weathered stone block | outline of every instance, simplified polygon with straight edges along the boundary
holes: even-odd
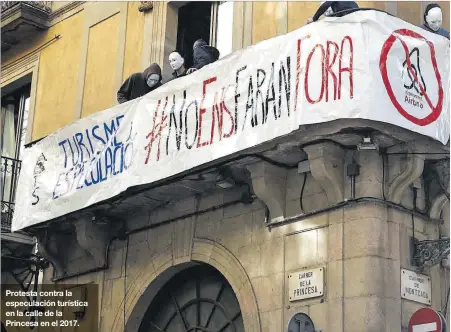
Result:
[[[150,255],[150,252],[147,241],[145,242],[141,242],[137,244],[129,246],[127,256],[127,271],[126,275],[128,276],[133,275],[137,273],[143,269],[146,265],[150,263],[149,259]]]
[[[224,201],[224,195],[223,193],[219,191],[220,192],[215,192],[214,194],[206,196],[202,196],[199,206],[199,210],[203,210],[208,208],[212,206],[221,205]]]
[[[101,298],[102,300],[102,311],[101,315],[103,315],[103,312],[107,310],[111,309],[112,301],[113,280],[105,280],[103,283],[103,293]]]
[[[174,225],[173,242],[172,240],[173,248],[173,257],[175,264],[178,264],[180,260],[184,262],[187,258],[188,260],[191,253],[192,241],[194,233],[195,217],[191,217],[186,219],[180,220],[175,222]]]
[[[122,276],[123,260],[123,250],[125,249],[119,249],[117,250],[110,250],[108,260],[109,258],[109,269],[105,271],[105,278],[106,280],[119,278]]]
[[[286,216],[288,217],[300,214],[317,210],[324,208],[328,206],[327,197],[323,192],[319,194],[305,197],[303,197],[303,202],[304,212],[302,211],[300,203],[300,199],[298,196],[296,199],[288,200],[286,202]]]
[[[147,231],[140,231],[140,232],[132,234],[129,237],[129,245],[133,245],[147,241]]]
[[[172,240],[174,227],[174,223],[169,223],[171,224],[162,225],[147,231],[147,240],[150,252],[150,253],[155,254],[160,250],[168,247],[172,245]]]
[[[224,219],[237,217],[243,214],[247,214],[252,213],[252,206],[253,205],[249,204],[238,203],[238,204],[226,207],[223,210],[223,217]]]
[[[250,230],[252,227],[252,213],[248,213],[242,214],[232,218],[225,218],[221,221],[220,230],[218,236],[218,241],[228,248],[230,250],[235,253],[236,253],[239,248],[244,246],[248,246],[252,243],[251,239],[252,239]]]
[[[400,331],[401,321],[401,301],[399,298],[395,299],[391,298],[386,298],[385,300],[384,298],[386,316],[385,321],[386,322],[385,329],[384,331],[391,332],[398,332]]]
[[[315,326],[316,330],[321,329],[326,330],[328,323],[328,311],[327,313],[328,304],[326,303],[316,303],[318,304],[314,304],[309,307],[309,315],[315,324]]]
[[[130,216],[127,220],[126,226],[128,230],[131,230],[143,227],[148,225],[150,220],[149,217],[150,213],[147,211],[139,211],[139,213],[135,213]]]
[[[378,297],[360,297],[345,299],[345,326],[346,332],[379,332],[384,331],[386,315],[383,301]]]
[[[220,219],[213,218],[208,214],[198,215],[196,222],[195,231],[195,237],[206,238],[214,240],[216,240],[219,231],[220,223],[221,223]]]
[[[342,282],[343,274],[343,270],[344,266],[343,261],[338,260],[336,261],[332,261],[327,264],[326,270],[325,281],[326,281],[325,286],[325,295],[329,301],[335,299],[343,297],[343,280]]]
[[[283,273],[279,273],[252,279],[251,280],[256,295],[259,306],[260,312],[264,312],[271,311],[277,309],[282,309],[283,280]]]
[[[379,257],[360,257],[347,260],[344,263],[344,275],[345,287],[344,289],[346,298],[353,297],[372,296],[370,295],[384,296],[386,283],[385,282],[385,272],[387,269],[387,260]]]
[[[318,234],[316,229],[309,231],[292,235],[286,237],[285,242],[285,267],[286,271],[291,271],[308,267],[313,266],[318,264]],[[324,247],[320,250],[326,250]]]
[[[116,279],[112,280],[111,297],[111,308],[114,312],[114,310],[118,310],[121,304],[123,304],[124,296],[124,280],[125,279],[121,278],[120,279]]]
[[[381,182],[374,180],[368,180],[364,181],[360,181],[356,182],[355,187],[355,197],[374,197],[379,198],[383,197],[382,192],[382,186]]]
[[[172,248],[172,247],[173,246],[162,249],[160,249],[156,255],[150,258],[151,263],[154,265],[156,271],[159,273],[163,272],[164,270],[173,265]]]
[[[357,205],[351,206],[353,207],[348,207],[344,210],[344,214],[345,222],[364,219],[369,218],[377,218],[381,220],[387,220],[387,214],[386,207],[380,204],[376,203],[371,203],[361,203]]]
[[[275,273],[283,272],[283,261],[284,257],[283,248],[283,238],[279,237],[261,245],[261,271],[263,276]]]
[[[326,331],[343,332],[349,332],[347,330],[343,331],[342,326],[343,328],[343,317],[344,311],[342,299],[331,299],[333,300],[328,300],[327,305],[327,310],[328,318],[327,325],[328,327],[324,330]],[[365,331],[367,330],[362,330],[359,332]]]
[[[269,332],[280,331],[284,329],[284,326],[282,326],[282,309],[277,310],[269,311],[261,313],[262,332]]]
[[[298,174],[297,170],[292,170],[288,172],[286,192],[286,199],[288,200],[299,199],[301,194],[302,186],[304,179],[304,174]],[[307,197],[312,196],[319,194],[325,194],[324,190],[317,181],[313,178],[311,173],[307,173],[307,178],[305,184],[303,193],[303,197]]]
[[[250,246],[242,247],[238,250],[237,257],[244,268],[249,277],[250,278],[254,278],[262,276],[262,259],[261,246],[257,245]]]
[[[382,159],[381,155],[377,152],[369,151],[362,151],[356,154],[356,161],[360,166],[360,175],[356,178],[356,182],[363,181],[376,181],[380,183],[382,182]]]
[[[335,223],[329,225],[328,230],[328,260],[331,261],[339,260],[343,259],[343,231],[344,223]]]
[[[400,260],[400,254],[399,231],[400,227],[399,224],[391,222],[387,222],[388,228],[388,243],[387,248],[388,258],[398,261]]]
[[[387,222],[377,218],[364,218],[360,219],[355,219],[350,221],[346,221],[344,225],[345,229],[344,241],[345,251],[345,259],[365,255],[376,255],[384,257],[388,257],[388,227]]]
[[[342,223],[344,220],[344,216],[345,210],[344,208],[342,209],[338,209],[327,213],[328,219],[328,224],[330,225],[338,223]]]

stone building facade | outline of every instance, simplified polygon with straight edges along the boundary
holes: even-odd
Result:
[[[329,123],[306,126],[287,136],[189,172],[160,186],[134,192],[113,206],[108,204],[65,217],[57,223],[44,224],[28,231],[37,238],[38,251],[52,264],[43,270],[43,283],[75,285],[97,284],[99,320],[81,320],[83,331],[159,331],[189,331],[191,327],[210,324],[212,330],[258,332],[286,331],[290,318],[297,312],[307,313],[313,321],[317,332],[406,331],[412,312],[427,305],[404,299],[401,290],[402,269],[419,272],[430,277],[432,289],[430,307],[445,312],[448,321],[449,263],[445,260],[421,262],[417,241],[449,239],[449,146],[395,126],[362,120],[339,120]],[[34,142],[69,123],[114,105],[116,90],[124,78],[154,61],[164,63],[164,71],[169,71],[165,59],[177,42],[176,20],[182,4],[157,2],[70,3],[54,5],[48,24],[27,43],[29,36],[2,54],[2,90],[8,92],[24,82],[30,85],[30,104],[26,143]],[[230,52],[298,28],[312,15],[318,4],[298,2],[235,2],[232,9],[233,21]],[[292,302],[289,275],[318,268],[323,270],[323,295]],[[421,22],[423,2],[364,2],[360,6],[384,9],[416,24]],[[358,147],[369,137],[373,148],[367,151]],[[218,178],[229,181],[227,186],[218,186]],[[2,274],[2,283],[10,281],[9,276]],[[449,26],[449,15],[444,20]]]
[[[60,275],[51,268],[45,270],[45,280],[56,279],[63,283],[97,283],[100,287],[100,331],[121,331],[125,327],[125,331],[140,331],[139,326],[144,322],[159,318],[157,313],[145,315],[161,288],[185,269],[208,265],[220,272],[231,286],[239,304],[244,331],[285,331],[292,314],[302,311],[311,317],[318,331],[406,331],[411,314],[425,305],[401,298],[401,269],[422,272],[431,278],[432,290],[431,306],[437,310],[444,310],[449,282],[449,268],[444,260],[422,270],[414,260],[412,236],[419,241],[449,238],[449,202],[431,178],[435,170],[445,170],[440,175],[444,183],[449,183],[449,161],[442,159],[448,148],[396,127],[388,128],[377,123],[347,121],[314,126],[313,134],[299,133],[253,152],[261,154],[270,151],[273,159],[296,158],[304,154],[311,170],[300,174],[296,163],[293,167],[277,166],[266,161],[246,158],[230,167],[245,169],[250,182],[232,188],[189,197],[157,209],[149,209],[140,194],[134,197],[134,203],[124,204],[123,213],[115,213],[115,222],[124,221],[124,234],[108,243],[106,270],[90,273],[86,253],[99,250],[98,258],[103,262],[105,241],[101,242],[96,235],[102,227],[111,228],[113,224],[92,226],[92,215],[77,219],[77,239],[54,237],[55,245],[71,246],[63,251],[71,253],[61,265],[68,274]],[[290,301],[288,274],[314,268],[324,268],[324,295],[313,299]],[[364,151],[355,149],[362,137],[357,134],[342,134],[344,128],[356,130],[370,125],[380,151]],[[355,178],[355,190],[347,171],[351,164],[359,164],[360,172]],[[249,185],[252,197],[243,200]],[[80,236],[80,229],[91,230]]]

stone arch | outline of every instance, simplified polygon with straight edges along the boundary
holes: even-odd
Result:
[[[125,304],[125,314],[126,326],[125,331],[132,332],[137,323],[133,320],[136,315],[135,311],[144,309],[137,306],[140,297],[148,290],[150,285],[157,284],[148,298],[149,305],[152,298],[165,283],[167,281],[178,272],[198,262],[209,264],[222,273],[229,283],[235,293],[239,303],[242,314],[244,326],[246,332],[261,332],[261,324],[256,297],[250,280],[246,272],[236,257],[225,247],[212,240],[201,238],[193,238],[190,256],[185,258],[185,262],[180,264],[174,263],[173,254],[173,248],[171,247],[153,257],[149,264],[142,269],[131,282],[128,288]],[[124,325],[123,312],[124,300],[122,300],[116,313],[111,329],[106,329],[112,331],[121,331]]]

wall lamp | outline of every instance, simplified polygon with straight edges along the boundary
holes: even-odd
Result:
[[[379,149],[379,147],[377,143],[373,142],[371,137],[369,135],[368,137],[364,137],[362,142],[357,145],[357,150],[362,151],[368,151],[366,150],[374,151]]]

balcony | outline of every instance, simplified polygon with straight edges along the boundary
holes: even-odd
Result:
[[[51,1],[5,1],[1,3],[1,14],[2,18],[1,23],[1,50],[3,53],[19,43],[28,41],[34,37],[40,31],[47,29],[49,26],[49,17],[51,10]]]
[[[0,184],[1,192],[1,233],[11,233],[11,225],[14,208],[15,197],[19,176],[21,165],[21,161],[19,160],[6,157],[2,156],[1,159],[0,171],[1,173],[1,186]]]

